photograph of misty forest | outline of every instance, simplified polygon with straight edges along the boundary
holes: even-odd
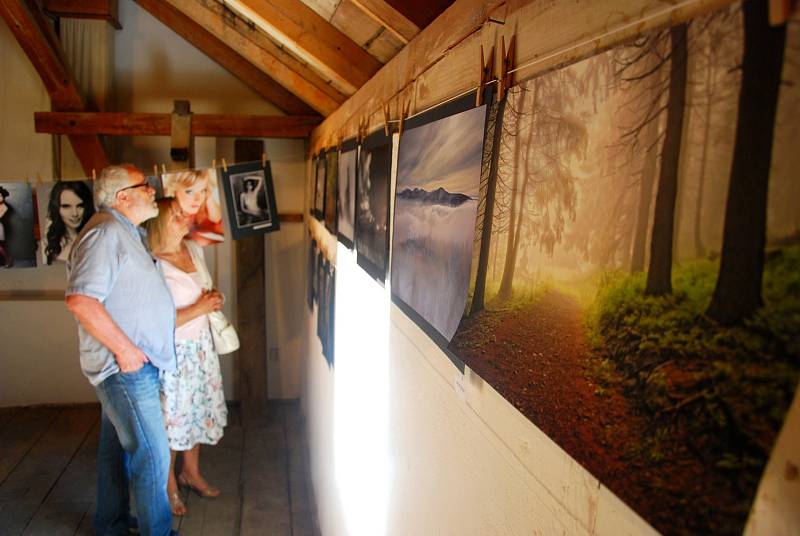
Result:
[[[449,342],[458,327],[467,299],[482,161],[486,106],[480,106],[406,131],[400,141],[395,202],[395,217],[393,225],[391,287],[393,295],[400,299]]]
[[[741,534],[767,460],[796,391],[800,366],[800,109],[800,15],[786,25],[772,27],[767,24],[767,2],[746,2],[643,36],[585,60],[520,83],[488,114],[487,139],[497,150],[481,182],[469,297],[463,317],[448,348],[568,453],[658,530],[666,534]]]

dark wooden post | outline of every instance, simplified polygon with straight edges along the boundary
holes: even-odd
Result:
[[[254,236],[235,241],[237,271],[236,280],[238,311],[238,323],[241,346],[238,352],[239,362],[239,395],[241,404],[243,424],[262,422],[266,412],[267,392],[267,372],[266,368],[267,348],[267,339],[265,317],[265,291],[264,236]],[[264,150],[264,140],[236,139],[234,148],[236,162],[260,160]]]

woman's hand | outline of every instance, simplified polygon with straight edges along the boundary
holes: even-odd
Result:
[[[221,310],[224,302],[223,295],[218,290],[212,289],[210,290],[203,290],[201,295],[195,303],[195,307],[197,307],[200,315],[207,314],[212,312]]]

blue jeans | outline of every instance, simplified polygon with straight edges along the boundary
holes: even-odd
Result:
[[[136,503],[139,528],[141,536],[168,536],[171,532],[172,516],[166,489],[170,457],[160,401],[158,370],[149,363],[133,373],[118,373],[109,377],[95,388],[102,407],[100,435],[97,456],[97,505],[94,528],[99,536],[115,536],[127,533],[130,516],[126,454]]]

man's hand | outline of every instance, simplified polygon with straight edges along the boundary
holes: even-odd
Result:
[[[119,367],[121,372],[125,373],[134,372],[142,368],[149,360],[145,354],[138,348],[134,347],[133,349],[119,354],[115,354],[115,358]]]

